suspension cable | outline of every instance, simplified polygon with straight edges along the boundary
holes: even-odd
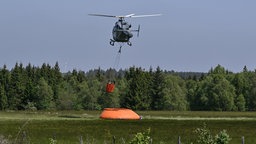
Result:
[[[113,64],[113,69],[116,69],[117,71],[118,68],[121,56],[121,47],[122,49],[121,45],[120,48],[115,58],[114,65]]]
[[[121,56],[121,54],[123,43],[120,43],[119,49],[117,54],[115,60],[113,67],[113,69],[117,69],[116,70],[118,69]]]

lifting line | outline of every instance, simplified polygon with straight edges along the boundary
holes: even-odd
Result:
[[[116,69],[117,71],[119,64],[121,55],[122,45],[120,45],[118,52],[116,56],[114,64],[113,69]]]

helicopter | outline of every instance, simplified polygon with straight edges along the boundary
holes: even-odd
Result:
[[[118,20],[115,24],[113,28],[112,33],[113,39],[110,39],[110,45],[113,46],[114,46],[115,42],[122,43],[127,43],[127,45],[132,46],[132,44],[129,39],[133,37],[133,33],[131,32],[137,32],[137,37],[139,36],[140,26],[139,24],[138,29],[134,30],[131,30],[131,24],[125,21],[124,18],[130,18],[147,17],[156,16],[160,16],[161,14],[142,15],[138,15],[132,14],[121,16],[108,15],[102,14],[89,14],[90,16],[94,16],[107,17],[118,18]],[[120,47],[120,52],[121,50],[121,45]]]

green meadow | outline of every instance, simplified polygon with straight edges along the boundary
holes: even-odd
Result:
[[[194,133],[194,129],[202,127],[205,123],[208,129],[209,128],[213,135],[217,134],[221,130],[225,129],[232,139],[229,143],[234,144],[241,144],[241,137],[244,136],[246,143],[256,143],[256,112],[188,112],[158,111],[138,111],[137,113],[142,116],[142,120],[103,120],[99,118],[101,111],[53,111],[49,112],[9,111],[2,111],[0,114],[0,136],[4,139],[17,143],[20,141],[38,144],[50,143],[50,139],[55,139],[57,143],[64,144],[79,143],[82,141],[86,144],[91,144],[114,143],[128,143],[133,138],[136,133],[145,131],[150,128],[150,134],[154,144],[177,144],[179,135],[183,144],[194,142],[198,136]]]

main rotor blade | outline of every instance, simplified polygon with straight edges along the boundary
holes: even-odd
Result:
[[[118,16],[109,15],[97,14],[87,14],[91,16],[95,16],[108,17],[112,17],[116,18]]]
[[[136,14],[131,14],[127,15],[122,17],[131,17],[135,15]]]
[[[145,17],[160,16],[163,14],[158,14],[144,15],[139,15],[131,14],[123,16],[116,16],[112,15],[98,14],[88,14],[91,16],[95,16],[106,17],[121,18],[132,18]]]
[[[129,16],[133,18],[142,17],[146,17],[157,16],[161,16],[163,14],[154,14],[150,15],[135,15]]]

